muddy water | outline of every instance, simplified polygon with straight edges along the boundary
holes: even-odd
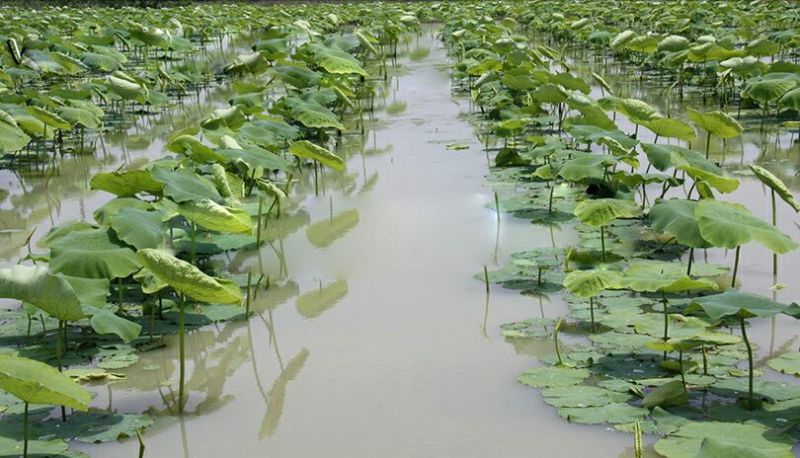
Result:
[[[387,86],[387,102],[394,114],[380,113],[363,145],[358,139],[345,138],[348,167],[345,176],[326,175],[319,197],[312,192],[300,202],[311,226],[302,227],[255,254],[239,256],[232,262],[241,269],[260,265],[272,277],[273,288],[256,299],[254,307],[260,314],[249,321],[202,328],[188,336],[191,395],[183,422],[164,416],[144,437],[151,456],[404,457],[495,457],[587,455],[616,457],[630,442],[624,434],[568,424],[542,403],[536,391],[516,384],[515,377],[536,362],[530,356],[550,352],[549,345],[513,347],[499,335],[499,324],[540,314],[538,302],[512,291],[492,290],[487,305],[483,284],[470,278],[474,273],[506,262],[511,252],[552,243],[550,233],[521,220],[503,217],[498,225],[495,213],[483,206],[494,198],[485,183],[486,159],[469,123],[460,115],[469,109],[466,101],[451,98],[447,57],[434,38],[426,35],[410,46],[431,49],[424,60],[401,59],[402,73]],[[140,363],[126,371],[128,379],[99,392],[93,405],[123,412],[165,409],[161,396],[169,396],[171,380],[175,381],[175,346],[143,355]],[[93,456],[128,457],[135,454],[136,441],[88,447]],[[544,304],[546,314],[564,313],[562,304]],[[450,151],[444,146],[449,143],[467,144],[468,150]],[[555,233],[555,243],[571,243],[570,234]]]
[[[409,46],[416,59],[400,58],[401,71],[385,85],[386,109],[378,113],[364,136],[346,135],[340,152],[349,158],[346,174],[325,174],[316,196],[311,175],[304,176],[293,199],[297,207],[273,232],[280,235],[258,253],[239,253],[230,260],[234,271],[259,270],[270,276],[272,289],[260,292],[253,305],[258,314],[248,322],[233,322],[202,328],[188,335],[190,413],[181,420],[162,415],[144,437],[149,456],[420,457],[617,456],[632,440],[629,436],[602,428],[568,424],[540,400],[537,391],[515,383],[516,376],[552,350],[549,342],[511,343],[499,336],[499,324],[540,315],[539,301],[493,287],[487,302],[483,284],[470,278],[475,272],[504,265],[512,252],[555,243],[563,246],[575,240],[570,232],[551,232],[504,214],[498,223],[495,212],[485,207],[494,197],[484,180],[488,161],[468,121],[461,115],[469,110],[468,101],[451,96],[447,57],[434,37],[425,34]],[[110,156],[82,157],[61,164],[61,175],[51,180],[45,193],[38,178],[25,189],[17,188],[0,209],[7,237],[28,236],[23,230],[71,219],[91,219],[91,211],[109,197],[89,192],[86,183],[93,171],[160,156],[165,134],[181,127],[179,119],[148,122],[108,145]],[[139,363],[123,371],[128,378],[98,390],[93,407],[120,412],[162,412],[175,387],[177,347],[170,343],[166,348],[142,354]],[[742,249],[742,288],[766,295],[772,283],[770,255],[755,244]],[[767,321],[752,338],[760,344],[762,355],[793,343],[795,321],[778,319],[774,332]],[[768,218],[768,196],[754,178],[744,177],[742,188],[731,196]],[[782,257],[780,281],[789,285],[776,294],[785,301],[800,297],[800,285],[792,281],[793,266],[800,265],[800,253]],[[94,456],[135,457],[136,441],[85,447]],[[775,165],[786,168],[795,154],[792,146],[774,153]],[[564,314],[564,306],[555,298],[540,307],[550,317]],[[782,230],[796,237],[793,219],[785,210],[778,219]],[[2,256],[13,262],[20,254],[19,246],[7,242]],[[732,253],[709,252],[709,261],[732,263]],[[209,98],[191,118],[209,111],[216,103]],[[753,145],[744,147],[748,161],[760,156]],[[452,143],[470,147],[456,152],[445,147]],[[622,130],[634,130],[620,118]]]

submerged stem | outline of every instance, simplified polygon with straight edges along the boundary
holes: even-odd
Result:
[[[745,319],[740,316],[740,323],[742,338],[746,347],[748,355],[748,404],[748,410],[754,410],[754,402],[753,385],[754,381],[753,366],[753,356],[752,347],[747,336]]]

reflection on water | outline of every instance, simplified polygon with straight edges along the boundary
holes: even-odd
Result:
[[[379,84],[376,106],[387,107],[394,114],[380,113],[367,122],[363,137],[355,124],[341,140],[338,152],[348,159],[346,173],[321,172],[315,185],[313,170],[298,176],[292,200],[266,228],[268,244],[259,250],[231,253],[230,270],[265,276],[252,301],[253,319],[193,330],[189,338],[192,380],[188,415],[181,426],[165,416],[145,437],[148,450],[161,456],[328,456],[339,457],[520,456],[534,449],[548,457],[597,450],[620,451],[628,441],[624,435],[586,428],[584,443],[565,443],[558,437],[568,425],[542,404],[535,393],[515,383],[516,375],[533,363],[528,353],[515,354],[499,333],[499,324],[541,313],[537,302],[513,292],[493,290],[487,298],[483,284],[470,278],[485,265],[492,269],[506,262],[511,252],[568,241],[573,236],[534,227],[528,221],[502,216],[499,225],[495,212],[483,207],[495,197],[485,185],[486,159],[470,124],[461,116],[469,102],[451,99],[446,54],[433,36],[425,33],[408,46],[413,56],[402,57],[403,73]],[[175,348],[169,341],[167,347],[154,350],[126,372],[132,378],[113,386],[114,408],[120,411],[161,410],[172,400]],[[91,454],[126,457],[135,453],[135,441],[89,447]],[[471,149],[451,152],[444,146],[457,138]],[[545,304],[547,314],[563,313],[563,303]],[[143,367],[158,363],[164,367],[148,375]]]

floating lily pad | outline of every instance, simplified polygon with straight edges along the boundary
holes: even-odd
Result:
[[[545,402],[550,405],[558,408],[567,407],[593,407],[604,406],[608,404],[624,402],[631,398],[630,394],[612,391],[601,387],[582,385],[574,385],[572,386],[554,387],[543,390],[541,394]]]
[[[794,456],[791,452],[792,443],[774,434],[770,435],[769,429],[762,425],[750,423],[740,424],[735,423],[711,421],[707,422],[688,422],[671,435],[658,441],[655,445],[656,451],[668,458],[679,458],[699,456],[754,456],[744,453],[750,450],[776,458],[790,458]],[[730,450],[736,450],[738,455],[709,455],[701,454],[703,443],[709,439],[718,443],[718,449]]]
[[[518,377],[518,381],[523,384],[539,388],[549,388],[569,386],[578,384],[590,376],[590,372],[585,369],[579,369],[555,366],[548,366],[544,367],[538,367],[529,369],[524,372]]]
[[[632,422],[636,420],[644,420],[648,412],[646,408],[636,407],[626,403],[613,403],[598,407],[575,408],[571,407],[558,409],[558,414],[570,422],[588,424],[603,424],[608,423],[615,424]]]
[[[789,374],[800,376],[800,352],[790,352],[779,356],[779,357],[769,360],[767,364],[772,368],[778,371]]]

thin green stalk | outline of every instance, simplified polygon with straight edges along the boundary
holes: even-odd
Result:
[[[662,293],[663,314],[664,316],[664,333],[663,340],[666,342],[669,338],[669,323],[668,306],[668,302],[666,298],[665,294]],[[666,361],[667,354],[665,351],[662,358]]]
[[[184,396],[185,374],[185,297],[181,297],[181,300],[179,310],[179,366],[180,364],[179,380],[178,414],[183,416],[184,408]]]
[[[136,432],[138,443],[138,458],[143,458],[145,453],[145,447],[146,449],[141,433],[141,431],[137,430]]]
[[[742,338],[746,347],[748,355],[748,378],[749,376],[748,385],[748,410],[754,410],[754,402],[753,385],[754,381],[753,354],[752,347],[747,336],[745,319],[740,316],[740,323]]]
[[[487,296],[490,292],[490,285],[488,271],[487,266],[484,266],[483,270],[484,270],[485,289]]]
[[[62,355],[63,355],[65,342],[66,341],[64,332],[61,331],[65,329],[65,323],[63,320],[59,320],[58,325],[56,336],[56,345],[57,367],[59,372],[63,372]],[[66,422],[66,409],[64,405],[60,406],[62,422]]]
[[[687,391],[684,368],[683,361],[683,351],[679,349],[679,366],[680,374],[684,392],[688,392]]]
[[[605,226],[601,226],[600,228],[601,248],[601,259],[604,263],[606,259],[605,250],[605,236],[604,234],[605,230]]]
[[[705,157],[707,159],[709,159],[710,153],[710,148],[711,134],[709,131],[707,134],[706,146]]]
[[[693,263],[694,255],[694,247],[691,247],[689,253],[688,265],[687,272],[687,276],[691,276],[691,272]]]
[[[249,319],[250,314],[251,296],[252,272],[248,272],[247,280],[246,297],[246,319]]]
[[[259,195],[258,211],[257,228],[256,232],[256,236],[257,240],[256,247],[261,247],[261,233],[262,221],[263,199],[263,195]]]
[[[634,424],[634,448],[635,458],[643,458],[644,456],[643,439],[643,435],[641,426],[638,420]]]
[[[23,439],[24,443],[23,450],[23,458],[27,458],[28,454],[28,448],[29,426],[29,406],[28,402],[24,402],[23,426]]]
[[[590,325],[591,333],[595,333],[595,327],[594,308],[594,304],[593,297],[589,297],[590,313],[590,317],[591,323]]]
[[[555,184],[553,182],[550,187],[549,197],[548,204],[548,214],[551,214],[552,212],[553,200]]]
[[[557,365],[562,367],[563,363],[559,348],[558,335],[561,326],[563,322],[563,318],[559,318],[556,323],[554,328],[553,335],[554,345],[558,363]]]
[[[772,224],[772,225],[777,227],[776,197],[776,193],[775,190],[772,190],[771,195]],[[778,254],[773,252],[773,276],[777,279],[778,271]]]
[[[732,288],[735,287],[738,270],[739,261],[740,255],[740,250],[741,246],[740,245],[736,247],[735,256],[734,267],[731,285]]]

